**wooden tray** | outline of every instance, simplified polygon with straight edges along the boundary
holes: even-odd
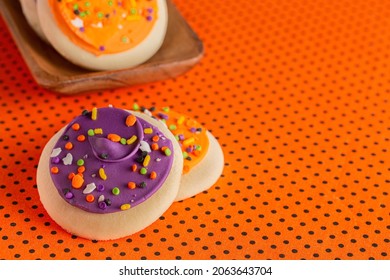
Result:
[[[204,50],[201,41],[177,10],[171,0],[167,0],[169,21],[166,37],[161,48],[150,60],[135,68],[111,71],[92,71],[81,68],[69,62],[57,53],[52,47],[41,40],[33,31],[23,16],[19,1],[13,0],[0,0],[0,11],[14,39],[36,82],[43,87],[62,94],[73,94],[81,92],[123,87],[172,78],[184,73],[193,67],[202,58]]]

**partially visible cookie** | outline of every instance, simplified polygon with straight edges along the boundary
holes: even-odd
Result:
[[[210,188],[219,178],[222,173],[224,164],[224,157],[222,149],[216,138],[204,127],[194,119],[184,114],[171,110],[168,106],[159,110],[142,110],[143,112],[160,120],[160,122],[164,123],[181,147],[183,159],[183,172],[179,191],[175,201],[186,199]]]
[[[51,218],[68,232],[85,238],[97,240],[110,240],[130,235],[146,227],[158,219],[170,206],[177,196],[180,183],[183,160],[178,142],[162,123],[138,112],[132,112],[114,108],[94,108],[91,112],[86,111],[57,133],[46,145],[40,158],[37,174],[37,184],[41,201]],[[159,145],[156,150],[154,144]]]
[[[39,21],[37,9],[37,0],[19,0],[22,8],[22,11],[27,21],[31,27],[40,38],[46,42],[48,42],[46,37],[44,34]]]

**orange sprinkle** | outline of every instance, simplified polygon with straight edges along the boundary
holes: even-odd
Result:
[[[126,119],[126,125],[129,127],[134,125],[136,121],[136,117],[133,115],[129,115]]]
[[[77,174],[73,176],[72,181],[72,187],[77,189],[81,188],[84,182],[84,181],[83,177],[79,174]]]
[[[92,203],[95,199],[95,198],[92,194],[88,194],[88,196],[87,194],[85,198],[87,202]]]
[[[199,156],[201,152],[199,150],[195,150],[194,152],[193,150],[193,154],[196,156]]]
[[[164,151],[168,148],[167,146],[163,146],[162,148],[161,146],[161,151],[165,152]]]
[[[69,172],[68,179],[72,180],[75,175],[75,173],[71,172],[70,174]]]
[[[154,179],[157,178],[157,173],[154,171],[152,171],[150,175],[150,179]]]
[[[108,139],[114,142],[119,142],[121,139],[122,138],[118,135],[116,134],[108,134],[107,137]]]
[[[80,125],[78,123],[74,123],[72,126],[72,128],[74,131],[78,131],[80,129]]]
[[[183,174],[185,174],[189,172],[190,168],[188,165],[184,165],[183,168]]]
[[[154,135],[152,138],[153,143],[154,142],[158,142],[160,138],[158,135]]]
[[[51,173],[56,174],[60,173],[59,172],[59,171],[58,167],[55,166],[51,168]]]
[[[65,145],[65,149],[70,150],[73,148],[73,144],[71,142],[67,142]]]
[[[153,143],[151,146],[151,149],[154,150],[158,150],[159,149],[159,145],[157,143]]]
[[[80,142],[84,142],[86,138],[85,135],[79,135],[77,138],[78,141]]]
[[[128,188],[133,189],[137,188],[136,187],[136,186],[135,182],[129,182],[128,184]]]
[[[78,167],[77,171],[78,169],[78,173],[84,173],[86,169],[85,166],[81,166],[79,167]]]
[[[132,166],[132,170],[134,173],[137,169],[137,166],[138,165],[134,164]]]

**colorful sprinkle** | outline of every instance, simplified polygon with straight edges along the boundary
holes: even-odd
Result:
[[[107,205],[105,201],[102,201],[98,203],[98,206],[101,210],[105,210],[107,207]]]
[[[73,143],[71,142],[67,142],[65,145],[65,149],[68,150],[74,149],[73,148]]]
[[[122,145],[126,145],[127,144],[127,140],[125,138],[121,138],[120,141],[120,142]]]
[[[57,157],[53,157],[51,161],[52,163],[57,164],[60,162],[60,158],[56,156]]]
[[[72,181],[72,187],[76,189],[77,189],[81,188],[84,182],[84,180],[82,176],[83,175],[77,174],[73,176]]]
[[[135,164],[133,164],[131,168],[134,173],[137,169],[137,165]]]
[[[104,169],[102,168],[100,168],[99,171],[99,177],[103,180],[107,180],[107,176]]]
[[[138,136],[134,135],[132,137],[128,139],[126,143],[129,145],[133,144],[137,139],[137,137]]]
[[[55,166],[51,168],[51,173],[54,174],[58,174],[59,172],[59,168]]]
[[[92,203],[95,199],[95,198],[92,194],[88,194],[85,198],[87,202]]]
[[[101,192],[104,191],[105,188],[104,185],[100,184],[97,186],[97,191]]]
[[[60,148],[56,148],[54,149],[53,149],[51,154],[50,157],[55,157],[59,155],[61,153],[62,149]]]
[[[77,173],[84,173],[86,169],[85,166],[82,166],[78,167],[77,171],[79,172]]]
[[[64,165],[71,165],[73,160],[73,155],[71,153],[67,153],[67,154],[62,160]]]
[[[153,129],[151,128],[145,128],[144,131],[145,134],[152,134],[153,133]]]
[[[108,134],[107,137],[108,139],[114,142],[120,142],[121,138],[119,135],[115,134]]]
[[[146,155],[146,157],[145,157],[143,162],[143,166],[146,167],[148,166],[151,158],[150,155]]]
[[[136,186],[135,182],[129,182],[127,186],[128,186],[129,189],[135,189],[136,187]]]
[[[136,118],[134,115],[128,115],[125,122],[128,127],[129,127],[133,126],[136,122],[137,119]]]
[[[103,134],[103,129],[101,128],[95,128],[94,130],[94,134],[98,134],[99,135]]]
[[[91,119],[93,120],[97,120],[97,109],[95,106],[92,110]]]
[[[153,143],[154,142],[158,142],[160,138],[158,135],[154,135],[152,138]]]
[[[127,210],[131,208],[131,205],[129,204],[124,204],[120,206],[120,209],[123,211]]]
[[[186,146],[188,146],[194,143],[195,142],[195,138],[193,137],[191,137],[183,141],[183,145]]]
[[[95,134],[93,129],[89,129],[87,132],[88,135],[90,136],[94,136]]]
[[[159,149],[159,145],[157,143],[153,143],[151,146],[151,149],[155,151]]]
[[[147,169],[144,167],[143,166],[140,170],[140,174],[145,175],[147,173]]]
[[[85,163],[83,159],[79,159],[78,161],[77,159],[77,165],[79,166],[83,166],[84,164]]]
[[[93,192],[96,188],[96,187],[95,183],[91,183],[87,185],[86,186],[84,190],[83,189],[83,194],[88,194]]]
[[[84,142],[86,139],[85,135],[80,135],[77,137],[77,141],[82,142]]]
[[[120,189],[118,187],[114,187],[112,190],[112,194],[115,195],[119,195],[120,193]]]
[[[65,198],[70,199],[74,197],[73,193],[69,191],[67,193],[66,191]]]
[[[150,179],[152,179],[152,180],[157,178],[157,173],[154,171],[152,171],[150,175]]]
[[[184,116],[180,116],[177,121],[178,124],[181,125],[184,123],[185,119],[185,117]]]
[[[74,131],[76,131],[80,130],[80,125],[77,123],[75,123],[71,126]]]
[[[147,184],[145,183],[147,182],[141,182],[139,185],[140,188],[145,188]]]

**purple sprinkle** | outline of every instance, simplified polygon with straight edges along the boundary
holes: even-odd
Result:
[[[190,131],[193,133],[195,133],[197,131],[196,128],[192,127],[191,129],[190,127]]]
[[[183,141],[185,138],[183,134],[179,134],[178,136],[179,140]]]
[[[56,164],[60,162],[60,158],[59,157],[55,157],[53,158],[52,159],[52,163]]]
[[[105,49],[105,47],[104,46],[100,46],[99,49],[100,51],[104,51]]]
[[[152,21],[153,19],[153,17],[149,15],[149,16],[146,17],[147,21]]]
[[[153,13],[154,12],[153,8],[148,8],[147,11],[149,13]]]
[[[68,200],[69,199],[73,198],[73,196],[74,196],[72,192],[71,193],[70,191],[66,193],[65,196]]]
[[[106,202],[103,201],[98,203],[98,207],[103,210],[104,210],[108,207],[107,206]]]
[[[161,113],[158,114],[160,118],[167,120],[169,119],[169,116],[165,114]]]
[[[80,27],[79,30],[81,32],[85,32],[85,28],[84,27]]]
[[[105,188],[104,187],[102,184],[99,184],[97,187],[97,191],[101,192],[104,191]]]
[[[190,146],[186,148],[186,152],[190,153],[193,152],[193,148],[194,147]]]

